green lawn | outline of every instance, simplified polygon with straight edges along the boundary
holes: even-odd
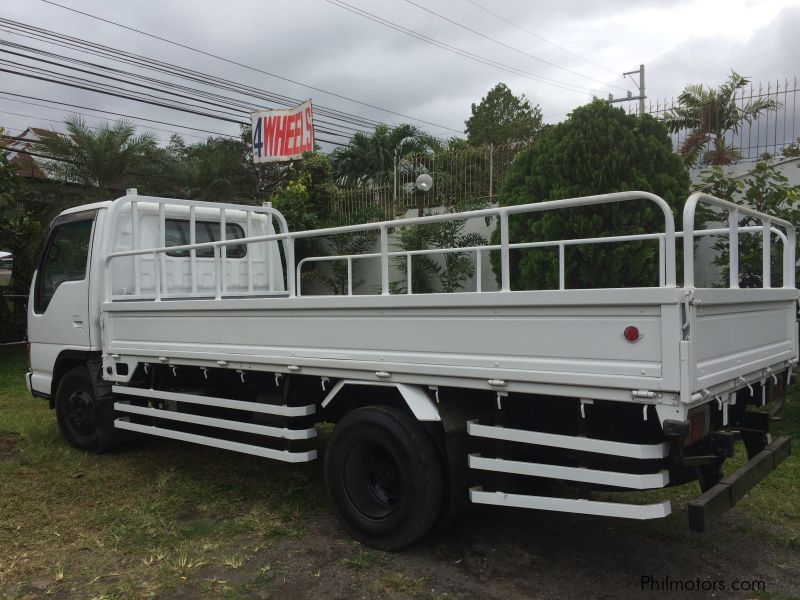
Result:
[[[194,577],[210,595],[237,596],[242,587],[215,577],[214,572],[236,572],[252,554],[282,538],[302,535],[306,517],[318,510],[328,510],[318,462],[298,467],[225,452],[154,439],[100,455],[74,450],[62,440],[48,402],[30,397],[25,387],[26,356],[21,350],[0,350],[0,436],[13,445],[0,460],[0,597],[20,595],[27,586],[46,592],[65,591],[77,597],[143,597],[160,595]]]
[[[350,577],[345,583],[372,596],[445,597],[429,592],[438,570],[459,568],[447,553],[458,554],[462,532],[443,535],[421,551],[394,555],[371,551],[352,542],[334,522],[325,492],[320,462],[296,466],[165,440],[149,440],[99,455],[72,449],[62,440],[48,402],[30,397],[23,382],[26,358],[22,349],[0,349],[0,597],[27,598],[49,595],[83,598],[205,597],[244,598],[274,590],[301,569],[306,582],[319,578],[320,568],[332,577]],[[747,540],[767,537],[772,545],[793,555],[800,547],[800,459],[796,453],[737,505],[735,518],[722,525],[740,531]],[[645,536],[657,546],[672,543],[678,556],[682,553],[683,525],[677,518],[640,524],[610,525],[620,535]],[[774,432],[800,434],[800,404],[795,385]],[[668,491],[676,508],[699,494],[695,484]],[[327,546],[324,562],[302,561],[322,545]],[[739,450],[729,469],[740,463],[743,452]],[[651,493],[654,500],[663,498],[664,490]],[[340,586],[330,597],[346,595]],[[691,543],[704,544],[702,535]]]

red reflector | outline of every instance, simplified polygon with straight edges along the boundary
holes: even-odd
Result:
[[[625,339],[629,342],[635,342],[639,340],[641,336],[639,331],[637,327],[633,326],[629,326],[624,329],[623,335]]]

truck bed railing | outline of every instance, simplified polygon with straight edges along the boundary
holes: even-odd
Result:
[[[297,296],[296,269],[294,247],[296,240],[301,239],[378,230],[380,242],[380,252],[375,253],[380,259],[381,295],[390,295],[389,268],[389,229],[396,227],[493,217],[500,221],[501,292],[511,291],[509,256],[511,248],[518,246],[509,242],[509,216],[524,213],[534,213],[568,208],[642,200],[654,203],[662,212],[665,222],[663,235],[667,241],[663,246],[664,282],[665,286],[675,286],[675,232],[674,219],[669,205],[661,198],[651,193],[630,191],[512,206],[427,216],[290,233],[285,227],[285,221],[279,212],[269,209],[279,222],[281,231],[275,234],[166,247],[165,243],[160,247],[110,253],[105,260],[106,300],[114,301],[110,272],[112,261],[117,258],[153,255],[155,270],[153,300],[160,301],[167,291],[161,275],[161,259],[167,252],[196,251],[205,248],[212,248],[215,266],[216,298],[241,294],[233,293],[227,294],[224,288],[225,249],[229,246],[276,241],[284,242],[286,274],[288,297]],[[130,197],[119,201],[123,204],[113,206],[117,216],[122,205],[132,202],[158,203],[163,243],[164,219],[164,205],[206,206],[219,210],[222,225],[225,210],[264,210],[257,207],[222,205],[189,201],[144,197]],[[187,297],[198,296],[194,289]],[[192,273],[196,269],[192,263]]]
[[[250,274],[252,265],[248,264],[248,292],[228,292],[225,283],[226,247],[278,241],[283,244],[286,273],[287,296],[302,296],[301,277],[304,265],[316,262],[346,261],[347,265],[347,295],[353,295],[353,261],[372,258],[380,260],[381,295],[390,295],[389,267],[391,259],[406,258],[406,294],[412,294],[413,257],[449,253],[475,253],[476,292],[483,292],[481,277],[484,253],[500,251],[500,292],[511,291],[509,256],[512,250],[551,247],[558,247],[559,290],[566,288],[565,247],[592,244],[657,240],[659,244],[659,287],[676,287],[676,238],[684,238],[684,286],[694,286],[694,239],[701,236],[728,235],[730,242],[731,287],[738,287],[738,233],[761,233],[764,238],[764,287],[770,287],[770,238],[774,233],[783,243],[783,287],[794,287],[795,233],[793,226],[787,221],[699,192],[689,197],[684,209],[685,232],[676,232],[671,208],[663,199],[648,192],[631,191],[478,210],[296,232],[289,232],[284,218],[277,210],[265,207],[221,205],[215,203],[143,197],[124,198],[114,205],[115,214],[119,214],[120,206],[131,202],[133,212],[138,202],[157,203],[159,208],[162,247],[137,250],[134,230],[134,250],[109,253],[105,261],[106,301],[125,298],[113,296],[110,273],[112,260],[122,257],[152,255],[155,270],[153,300],[159,301],[169,294],[162,273],[161,260],[167,252],[188,251],[191,257],[192,292],[181,297],[223,298],[233,296],[256,295]],[[652,201],[664,215],[664,232],[533,242],[510,242],[509,237],[509,217],[513,215],[604,204],[636,201]],[[252,213],[262,211],[278,221],[280,233],[166,247],[164,236],[165,205],[184,205],[189,207],[192,235],[194,239],[194,206],[216,209],[220,214],[220,231],[224,237],[225,212],[229,210],[246,211],[249,220]],[[392,228],[482,218],[497,218],[499,223],[500,243],[477,246],[389,251],[389,232]],[[379,252],[358,254],[308,257],[295,264],[295,240],[362,232],[379,231]],[[213,295],[196,291],[195,258],[197,251],[209,247],[213,252],[215,290]],[[729,211],[729,227],[694,231],[695,208],[700,201]],[[761,220],[762,226],[739,226],[740,214]],[[135,274],[137,297],[139,298],[139,271]],[[775,225],[783,227],[782,233]]]
[[[665,233],[652,233],[650,234],[636,234],[537,242],[513,243],[509,244],[509,250],[534,248],[559,247],[559,290],[566,290],[565,281],[566,269],[565,248],[569,246],[655,240],[659,240],[659,287],[665,287],[665,258],[664,253]],[[406,258],[406,294],[412,294],[413,266],[412,257],[453,253],[474,253],[475,263],[476,292],[482,292],[482,253],[501,250],[502,246],[498,244],[389,252],[389,259]],[[352,295],[353,261],[380,257],[381,253],[364,253],[358,254],[320,256],[303,258],[298,264],[296,274],[298,296],[302,296],[302,268],[308,263],[346,261],[347,265],[347,295]],[[715,235],[726,235],[730,233],[729,227],[694,231],[694,238]],[[747,226],[737,228],[740,233],[764,233],[762,226]],[[772,226],[769,232],[780,239],[785,249],[787,242],[786,234]],[[675,232],[675,238],[684,238],[684,232]]]
[[[774,224],[785,228],[785,237],[781,238],[783,242],[783,271],[782,288],[795,288],[795,262],[796,234],[793,225],[787,221],[726,200],[715,197],[705,193],[698,192],[691,195],[684,206],[683,217],[684,230],[691,232],[692,236],[684,236],[683,246],[684,252],[684,286],[694,286],[694,228],[696,209],[700,202],[722,209],[728,213],[729,261],[729,287],[739,289],[739,232],[751,229],[740,227],[739,222],[742,215],[748,216],[761,221],[761,228],[763,233],[762,248],[762,288],[771,288],[771,252],[770,233],[774,231]]]

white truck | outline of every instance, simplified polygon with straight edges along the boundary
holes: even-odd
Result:
[[[798,350],[795,232],[790,223],[701,193],[690,196],[683,211],[684,232],[676,232],[670,206],[652,193],[629,192],[291,233],[282,214],[272,208],[137,196],[133,191],[121,199],[71,208],[55,219],[39,255],[29,303],[30,370],[26,380],[33,396],[49,399],[66,440],[78,448],[97,449],[133,432],[202,444],[280,461],[301,462],[317,459],[315,423],[335,423],[325,447],[325,475],[332,503],[347,531],[367,545],[392,550],[411,544],[472,503],[639,519],[663,518],[672,510],[668,501],[646,504],[614,501],[613,491],[655,489],[699,479],[703,494],[688,507],[690,527],[701,531],[790,454],[789,438],[771,439],[768,426],[783,397]],[[637,235],[528,242],[509,240],[509,220],[541,212],[629,202],[651,202],[663,215],[664,229]],[[567,250],[576,245],[645,241],[658,246],[659,266],[651,287],[616,289],[566,289]],[[461,219],[494,219],[500,233],[498,245],[409,251],[389,248],[394,228]],[[415,294],[410,283],[416,256],[452,252],[475,258],[475,290],[454,293]],[[539,248],[558,251],[559,290],[512,290],[509,254]],[[709,234],[730,239],[730,284],[723,288],[699,288],[694,285],[695,240]],[[353,255],[294,257],[299,240],[375,231],[376,251]],[[763,235],[763,288],[739,289],[738,236]],[[347,278],[345,295],[303,292],[303,269],[315,262],[338,265]],[[695,209],[700,202],[728,215],[728,227],[694,231]],[[378,267],[375,287],[354,289],[353,270],[370,261]],[[741,439],[750,460],[724,479],[721,466]],[[782,287],[771,287],[771,242],[783,242]],[[499,289],[490,290],[480,277],[491,252],[499,255]],[[397,261],[405,261],[408,283],[403,294],[393,293],[389,275]],[[677,283],[676,245],[682,245],[682,285]],[[739,226],[744,215],[757,220],[759,226]]]

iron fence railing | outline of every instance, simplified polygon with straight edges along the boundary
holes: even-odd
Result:
[[[389,219],[423,203],[427,207],[451,206],[465,199],[483,199],[489,202],[496,200],[500,186],[516,155],[532,145],[530,141],[524,141],[504,145],[471,147],[467,146],[439,153],[412,155],[395,160],[393,182],[382,186],[343,187],[338,189],[334,203],[335,209],[345,215],[354,217],[368,209]],[[765,83],[751,84],[735,93],[735,103],[741,108],[758,99],[773,99],[778,105],[777,109],[765,111],[750,123],[744,123],[738,132],[727,132],[724,143],[735,150],[743,161],[760,159],[766,153],[778,157],[790,146],[799,153],[800,119],[797,106],[800,83],[795,77]],[[651,101],[645,104],[645,112],[661,120],[668,111],[680,106],[676,98]],[[421,173],[431,174],[434,182],[433,189],[422,194],[415,189],[414,182]],[[684,130],[672,134],[673,150],[679,151],[689,132]],[[639,110],[639,101],[631,101],[625,108],[629,113],[636,114]]]
[[[743,109],[747,104],[760,99],[771,99],[778,104],[778,109],[764,111],[758,118],[749,123],[744,123],[738,133],[729,130],[725,137],[725,144],[734,148],[739,153],[739,160],[757,160],[765,154],[780,156],[782,150],[797,141],[800,134],[800,127],[797,96],[800,91],[800,83],[795,75],[794,79],[786,78],[765,83],[752,83],[734,94],[736,105]],[[676,96],[669,99],[650,101],[645,106],[645,112],[659,119],[679,105]],[[672,135],[674,150],[679,151],[689,132],[684,130]],[[636,115],[639,111],[639,102],[630,102],[625,109],[630,113]]]

